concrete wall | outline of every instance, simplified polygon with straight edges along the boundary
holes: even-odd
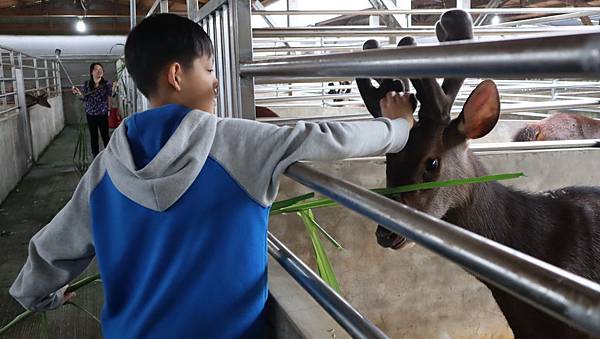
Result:
[[[65,120],[65,124],[68,125],[78,124],[81,118],[85,114],[84,107],[83,103],[77,96],[73,95],[70,89],[63,89],[62,93],[63,101],[63,107]]]
[[[0,118],[0,203],[4,200],[9,193],[17,184],[28,169],[28,146],[24,127],[25,125],[21,115],[17,113]]]
[[[63,111],[63,107],[62,96],[56,96],[48,100],[52,107],[48,108],[36,105],[29,108],[29,117],[31,126],[33,143],[33,151],[34,159],[37,160],[41,154],[54,138],[64,128],[65,122]]]
[[[323,240],[340,283],[343,294],[350,302],[392,338],[511,338],[512,333],[487,288],[473,277],[454,264],[417,245],[397,251],[381,248],[376,242],[375,234],[376,225],[370,220],[342,207],[334,207],[315,210],[318,221],[344,246],[345,250],[336,250],[327,240]],[[591,170],[596,167],[600,156],[600,149],[579,149],[573,150],[531,152],[527,151],[505,153],[491,152],[479,155],[491,173],[523,171],[528,177],[511,181],[511,185],[524,189],[535,191],[577,184],[591,184],[600,185],[600,172]],[[372,158],[312,164],[321,171],[368,188],[384,187],[384,158]],[[271,217],[270,230],[304,261],[315,269],[311,244],[303,225],[295,215]],[[305,193],[310,190],[285,177],[281,184],[280,199]]]
[[[0,118],[0,202],[2,202],[10,192],[17,184],[28,170],[31,164],[29,160],[29,149],[27,128],[22,115],[15,112]],[[31,127],[33,143],[33,159],[38,159],[40,155],[55,137],[64,128],[64,118],[62,106],[62,96],[55,96],[48,100],[53,108],[47,108],[37,105],[29,108],[29,116]]]

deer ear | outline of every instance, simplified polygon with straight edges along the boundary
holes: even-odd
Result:
[[[499,94],[495,83],[491,80],[483,80],[472,92],[468,98],[458,119],[460,119],[458,126],[459,132],[470,139],[474,139],[482,137],[489,133],[495,126],[499,118],[500,110],[500,105]]]

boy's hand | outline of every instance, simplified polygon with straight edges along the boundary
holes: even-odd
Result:
[[[63,304],[74,298],[76,295],[76,293],[74,292],[66,292],[67,289],[69,285],[65,285],[64,287],[60,289],[60,293],[64,294],[63,295]]]
[[[391,119],[395,119],[402,118],[407,120],[411,129],[414,124],[414,120],[413,115],[414,109],[410,99],[412,94],[399,92],[390,91],[380,100],[380,104],[382,115],[387,118]]]

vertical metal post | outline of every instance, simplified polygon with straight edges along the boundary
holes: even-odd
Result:
[[[137,17],[136,0],[130,0],[130,29],[132,29],[136,26],[137,22]]]
[[[130,0],[130,29],[133,29],[137,24],[137,17],[136,0]],[[132,110],[135,113],[138,109],[138,100],[137,89],[133,83],[134,82],[130,82],[131,89],[130,92],[131,96],[130,97],[132,105],[133,105]]]
[[[12,77],[16,80],[14,80],[16,92],[17,92],[15,104],[18,105],[19,113],[21,117],[23,123],[26,142],[28,145],[27,149],[29,152],[27,155],[27,167],[29,167],[33,161],[33,145],[31,125],[28,112],[26,101],[25,90],[25,86],[23,76],[23,70],[14,66],[12,69]]]
[[[222,16],[223,20],[222,25],[222,50],[224,70],[222,79],[218,80],[224,83],[224,91],[221,96],[226,101],[224,117],[232,117],[233,109],[232,77],[233,65],[230,58],[231,42],[229,38],[230,34],[229,23],[229,5],[223,5],[222,10]]]
[[[232,78],[237,82],[234,86],[234,102],[236,106],[233,112],[234,117],[255,120],[256,118],[254,95],[254,76],[246,76],[240,77],[240,63],[252,62],[252,41],[251,18],[251,11],[250,0],[240,0],[230,3],[230,24],[231,34],[230,39],[234,42],[232,50],[232,58],[235,62],[234,75]]]
[[[39,89],[40,87],[39,81],[38,76],[39,78],[38,65],[37,60],[36,58],[32,58],[33,65],[34,69],[35,85],[35,89]]]
[[[214,43],[215,49],[215,69],[217,73],[217,79],[220,79],[218,86],[217,107],[218,116],[222,117],[226,117],[226,111],[224,95],[219,94],[224,92],[224,82],[221,80],[224,80],[224,68],[227,68],[223,61],[223,42],[222,38],[223,24],[223,16],[222,18],[223,9],[222,8],[215,11],[215,21],[214,19],[215,35],[214,33],[215,39]]]
[[[456,8],[460,9],[464,9],[467,10],[471,8],[471,0],[457,0],[456,7]]]
[[[186,0],[187,6],[187,12],[188,18],[194,21],[197,19],[199,10],[198,1],[199,0]]]
[[[61,96],[62,96],[62,87],[61,74],[61,70],[59,65],[57,62],[53,62],[55,71],[55,81],[56,89]]]
[[[47,59],[44,59],[44,72],[45,76],[46,90],[48,94],[50,90],[50,81],[48,69],[48,64]]]
[[[160,13],[168,13],[168,0],[160,0],[160,4],[159,2],[160,8]]]
[[[0,51],[0,77],[4,78],[6,77],[4,69],[4,53]],[[5,82],[6,81],[2,80],[0,82],[0,94],[4,94],[6,93],[6,89]],[[7,105],[7,97],[3,96],[4,97],[0,98],[0,102],[5,108]],[[14,91],[14,85],[13,87],[13,93]],[[11,76],[12,78],[12,73]]]

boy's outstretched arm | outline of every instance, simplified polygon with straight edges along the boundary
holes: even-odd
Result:
[[[269,206],[277,195],[279,178],[288,166],[297,161],[306,160],[324,161],[329,160],[339,160],[347,158],[373,156],[399,152],[406,144],[413,123],[412,116],[413,109],[408,95],[396,94],[385,98],[381,102],[384,116],[391,116],[396,119],[381,118],[360,122],[328,122],[314,123],[300,122],[293,126],[278,127],[273,125],[238,119],[220,119],[217,126],[217,131],[211,156],[227,168],[255,200],[264,206]],[[237,147],[230,147],[233,143]]]
[[[92,240],[92,233],[89,203],[89,196],[93,183],[94,173],[98,174],[97,160],[84,176],[78,185],[71,199],[59,213],[48,224],[32,237],[29,243],[29,255],[26,262],[15,281],[8,292],[24,307],[33,311],[42,311],[59,307],[65,300],[64,287],[84,271],[94,257],[95,252]]]

